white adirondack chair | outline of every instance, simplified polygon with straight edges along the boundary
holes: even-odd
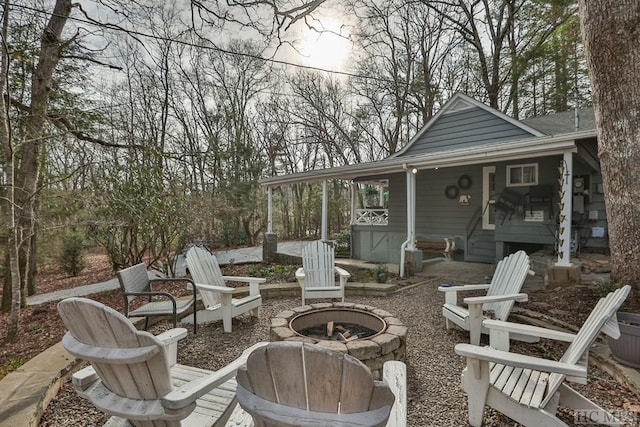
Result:
[[[249,356],[246,366],[239,369],[236,377],[238,384],[237,392],[239,405],[253,417],[256,427],[354,426],[389,426],[406,427],[406,368],[403,362],[387,361],[383,368],[383,381],[374,381],[370,370],[355,357],[316,345],[299,342],[275,342],[256,350]]]
[[[481,426],[485,404],[492,407],[525,426],[568,426],[556,416],[558,404],[582,412],[582,416],[589,416],[592,424],[622,425],[615,417],[567,385],[564,380],[587,384],[588,351],[600,331],[616,339],[620,336],[616,313],[628,295],[631,286],[625,286],[601,298],[577,334],[566,333],[533,326],[490,320],[483,321],[490,330],[491,347],[481,347],[468,344],[457,344],[454,352],[467,358],[467,366],[463,372],[463,387],[468,397],[469,423],[473,426]],[[565,341],[571,343],[559,361],[550,360],[509,352],[509,336],[512,332]]]
[[[340,298],[343,303],[346,283],[350,275],[347,271],[335,265],[335,254],[333,246],[319,240],[308,243],[302,249],[302,262],[303,266],[296,271],[295,275],[301,288],[302,300],[302,305],[306,305],[306,299],[331,298]],[[340,276],[337,282],[336,275]]]
[[[458,286],[442,285],[438,289],[446,294],[442,312],[446,322],[446,328],[451,329],[453,323],[470,333],[470,343],[476,345],[480,343],[481,333],[487,333],[487,329],[482,326],[482,319],[489,318],[506,321],[515,302],[522,302],[527,301],[528,297],[526,293],[519,293],[528,274],[534,274],[530,269],[530,263],[528,255],[521,250],[499,261],[490,284],[478,284]],[[458,305],[458,292],[486,290],[486,296],[468,297],[462,300],[468,307]],[[522,336],[513,338],[531,342],[534,338]]]
[[[262,299],[258,285],[267,281],[263,278],[249,277],[223,276],[216,258],[213,254],[202,248],[194,246],[187,251],[186,260],[189,271],[203,302],[204,309],[196,312],[197,323],[201,323],[222,320],[224,332],[232,333],[232,318],[248,312],[256,318],[259,314],[259,308],[262,304]],[[226,286],[227,281],[249,283],[249,295],[241,298],[233,298],[235,288]],[[194,316],[190,315],[182,319],[182,323],[194,323]]]
[[[239,416],[237,408],[235,373],[237,369],[245,363],[249,353],[267,343],[259,343],[246,350],[242,356],[216,372],[177,364],[177,341],[188,334],[185,328],[172,329],[156,337],[145,331],[138,331],[127,318],[115,310],[95,301],[83,298],[68,298],[58,303],[58,310],[68,330],[62,341],[65,348],[75,357],[88,361],[91,365],[73,374],[72,382],[78,394],[92,402],[98,409],[112,416],[106,426],[201,426],[224,425],[233,412]]]

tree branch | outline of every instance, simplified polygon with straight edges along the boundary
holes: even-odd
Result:
[[[65,131],[70,133],[78,139],[84,141],[94,143],[105,147],[116,148],[143,148],[143,145],[133,144],[119,144],[106,141],[92,136],[83,131],[76,128],[71,122],[65,114],[49,111],[46,114],[46,118],[57,127],[62,129]],[[11,105],[17,107],[20,111],[29,112],[29,107],[15,99],[9,99],[8,95],[4,94],[6,99],[11,102]]]

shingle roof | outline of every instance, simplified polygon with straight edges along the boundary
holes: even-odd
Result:
[[[540,131],[548,135],[556,135],[578,131],[589,130],[595,129],[595,124],[594,111],[592,107],[578,109],[578,122],[579,126],[576,130],[575,121],[575,111],[573,110],[528,118],[520,121],[531,127]]]

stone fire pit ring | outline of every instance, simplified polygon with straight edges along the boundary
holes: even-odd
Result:
[[[317,303],[293,308],[279,313],[271,319],[270,334],[271,341],[300,341],[312,343],[337,351],[349,354],[363,362],[371,371],[375,379],[381,379],[383,363],[387,361],[395,360],[404,362],[406,354],[406,345],[407,327],[396,317],[385,310],[363,304],[335,302],[333,303]],[[308,324],[309,317],[315,315],[321,323],[326,322],[329,315],[337,317],[345,317],[350,321],[354,314],[360,313],[360,320],[364,320],[364,326],[376,330],[376,334],[369,337],[346,342],[326,340],[304,336],[296,332]]]

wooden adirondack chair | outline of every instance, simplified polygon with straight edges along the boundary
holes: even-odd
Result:
[[[527,301],[528,297],[526,293],[519,293],[528,274],[534,274],[530,269],[530,263],[528,255],[523,251],[519,251],[499,261],[490,284],[479,284],[458,286],[442,285],[438,289],[446,294],[442,312],[446,322],[446,328],[451,329],[453,323],[470,333],[470,343],[476,345],[480,344],[480,334],[488,332],[482,325],[482,319],[489,318],[506,321],[515,302],[522,302]],[[458,293],[473,290],[487,290],[486,296],[464,298],[465,307],[458,305]],[[534,338],[524,337],[511,337],[531,342]]]
[[[173,320],[173,327],[177,327],[177,321],[178,315],[180,315],[193,307],[195,312],[196,292],[195,287],[190,279],[184,278],[172,278],[150,279],[145,263],[140,263],[133,266],[121,270],[116,273],[124,300],[124,313],[126,317],[145,317],[145,331],[148,326],[149,317],[171,315]],[[169,292],[159,291],[154,291],[152,285],[158,282],[181,282],[192,288],[193,294],[192,298],[177,298]],[[130,310],[130,305],[138,297],[146,298],[148,302],[134,310]],[[194,322],[194,335],[197,330],[197,326]]]
[[[201,296],[204,308],[193,315],[183,318],[182,322],[195,324],[197,314],[197,322],[201,323],[222,320],[224,332],[232,333],[232,318],[250,311],[252,316],[257,317],[259,313],[259,308],[262,304],[262,299],[258,285],[267,281],[263,278],[249,277],[223,276],[215,256],[205,249],[194,246],[187,251],[186,262],[190,273]],[[226,286],[226,281],[249,283],[249,295],[242,298],[233,298],[235,288]]]
[[[113,426],[211,426],[215,423],[225,423],[234,411],[237,401],[235,396],[236,384],[234,377],[237,369],[245,363],[249,353],[267,343],[259,343],[248,349],[234,362],[215,372],[183,365],[177,364],[177,341],[188,334],[185,328],[172,329],[156,337],[145,331],[138,331],[127,318],[115,310],[95,301],[83,298],[68,298],[58,303],[58,310],[68,330],[62,341],[65,348],[75,357],[89,361],[91,365],[73,374],[72,381],[78,394],[92,402],[98,409],[113,416],[106,425]]]
[[[463,372],[463,387],[468,397],[469,423],[473,426],[481,426],[485,404],[489,405],[525,426],[568,426],[556,416],[557,406],[561,405],[577,410],[590,417],[593,424],[623,425],[616,418],[566,384],[565,380],[587,384],[588,351],[600,331],[616,339],[620,336],[616,313],[629,294],[630,286],[624,286],[601,299],[576,335],[538,327],[490,320],[483,321],[490,330],[491,347],[481,347],[468,344],[458,344],[455,348],[456,353],[467,358],[467,366]],[[548,360],[509,352],[509,336],[512,332],[565,341],[571,343],[559,361]]]
[[[346,283],[350,275],[347,271],[335,265],[335,254],[333,246],[319,240],[305,245],[302,250],[302,262],[303,266],[296,271],[295,275],[301,288],[302,300],[302,305],[306,305],[306,299],[331,298],[340,298],[343,303]],[[336,281],[336,273],[340,280]]]
[[[238,384],[237,392],[239,405],[253,417],[256,427],[353,426],[394,426],[401,427],[406,425],[406,369],[404,363],[393,361],[386,362],[383,368],[383,381],[374,381],[370,371],[364,364],[354,357],[316,345],[299,342],[275,342],[256,350],[249,356],[246,366],[239,369],[236,377]]]

